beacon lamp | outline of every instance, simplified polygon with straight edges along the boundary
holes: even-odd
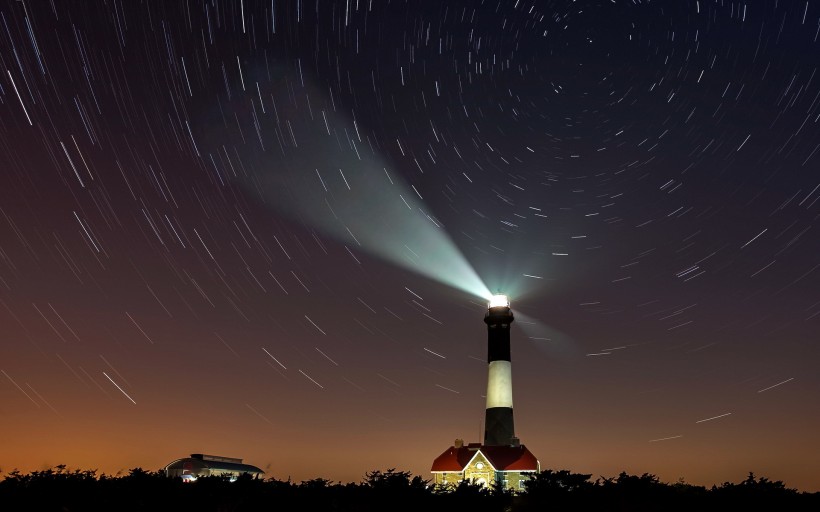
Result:
[[[496,294],[491,297],[488,308],[489,307],[490,309],[494,308],[503,307],[509,308],[510,304],[509,300],[507,296],[502,294]]]

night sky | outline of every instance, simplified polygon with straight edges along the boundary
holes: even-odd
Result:
[[[744,479],[750,470],[803,490],[820,491],[820,373],[820,58],[820,6],[813,1],[646,0],[546,1],[277,0],[273,1],[53,1],[2,2],[0,21],[0,470],[37,470],[60,464],[114,473],[138,466],[152,470],[193,452],[241,457],[277,478],[358,481],[369,470],[396,467],[429,478],[430,463],[457,438],[479,442],[484,412],[487,291],[508,293],[516,318],[511,335],[517,434],[545,467],[612,477],[622,471],[705,485]]]

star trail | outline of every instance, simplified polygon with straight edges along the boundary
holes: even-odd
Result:
[[[431,460],[455,437],[479,442],[486,390],[486,306],[493,293],[509,294],[517,320],[511,332],[517,432],[544,467],[609,476],[625,471],[702,484],[739,480],[751,470],[804,490],[819,491],[820,375],[820,76],[820,6],[809,1],[653,0],[483,0],[57,1],[0,3],[0,440],[0,471],[31,470],[62,464],[114,473],[134,467],[157,468],[186,453],[222,453],[243,458],[277,478],[357,481],[370,469],[396,467],[428,478]]]

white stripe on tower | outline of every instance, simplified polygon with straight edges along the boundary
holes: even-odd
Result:
[[[486,408],[504,407],[513,408],[512,392],[511,365],[510,361],[497,360],[489,362],[489,369]]]

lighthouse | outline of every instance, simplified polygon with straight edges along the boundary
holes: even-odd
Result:
[[[484,320],[487,326],[488,338],[488,381],[487,385],[484,442],[484,446],[511,446],[519,444],[514,432],[510,344],[510,328],[514,318],[508,298],[501,294],[492,296]]]
[[[519,440],[515,435],[513,412],[510,339],[510,328],[514,318],[507,296],[499,294],[490,299],[484,318],[488,335],[488,376],[486,396],[484,443],[466,443],[460,437],[446,450],[434,460],[431,470],[434,476],[433,483],[444,487],[457,485],[462,479],[484,485],[494,484],[512,491],[521,491],[529,475],[540,471],[540,462]]]

